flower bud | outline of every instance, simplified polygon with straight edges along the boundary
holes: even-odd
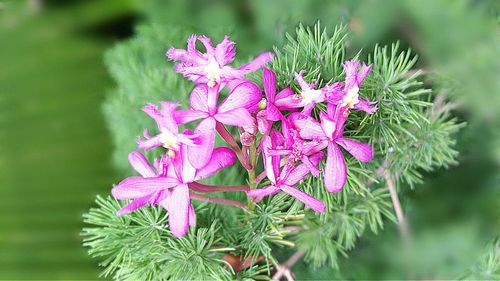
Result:
[[[254,142],[255,138],[256,137],[248,132],[242,132],[244,133],[240,134],[240,140],[243,146],[250,146]]]
[[[258,104],[259,109],[262,110],[266,109],[267,105],[267,101],[266,98],[262,98],[260,102]]]

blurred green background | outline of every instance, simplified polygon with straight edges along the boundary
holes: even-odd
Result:
[[[108,0],[66,1],[0,1],[0,279],[96,279],[99,272],[96,261],[89,258],[81,245],[82,214],[91,207],[96,194],[107,195],[113,183],[119,180],[118,171],[113,168],[112,159],[114,148],[102,112],[102,103],[114,84],[104,65],[104,52],[118,42],[133,37],[135,24],[149,22],[157,24],[181,24],[201,34],[210,27],[218,26],[232,35],[247,55],[274,45],[279,46],[284,42],[284,32],[292,32],[300,21],[309,26],[320,20],[322,25],[331,29],[337,24],[346,23],[353,34],[350,49],[370,52],[376,43],[385,44],[400,40],[404,47],[412,47],[420,56],[418,67],[429,73],[426,83],[454,103],[454,113],[468,124],[459,135],[458,146],[460,153],[457,166],[427,174],[425,183],[412,190],[401,188],[403,202],[418,250],[409,258],[415,271],[428,278],[455,278],[472,271],[476,277],[489,276],[480,259],[488,250],[488,242],[500,234],[500,129],[499,114],[500,86],[499,17],[500,5],[498,1],[284,1],[160,1]],[[367,235],[340,265],[342,276],[357,279],[384,279],[404,276],[397,229],[388,222],[386,229],[377,236]],[[300,279],[330,279],[338,275],[329,269],[309,269],[299,262],[294,271]]]

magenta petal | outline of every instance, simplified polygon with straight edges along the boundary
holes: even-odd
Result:
[[[268,102],[273,103],[276,95],[276,78],[275,73],[271,70],[267,68],[263,67],[263,84],[266,97],[268,101]]]
[[[258,129],[261,134],[263,134],[267,132],[271,129],[272,126],[272,122],[268,120],[266,110],[262,110],[257,113],[256,117]]]
[[[347,170],[345,160],[338,146],[333,143],[329,143],[327,151],[328,151],[327,159],[324,172],[324,183],[326,188],[328,192],[338,192],[343,189],[347,179]]]
[[[239,67],[239,71],[240,70],[244,73],[249,73],[257,70],[264,66],[267,62],[269,62],[273,60],[274,56],[272,53],[268,52],[260,54],[257,58],[256,58],[252,61]]]
[[[195,130],[195,134],[199,135],[199,144],[197,145],[188,147],[188,158],[190,163],[197,169],[204,167],[209,161],[213,151],[215,140],[215,126],[216,122],[212,117],[202,120]]]
[[[365,162],[370,162],[373,158],[373,149],[371,145],[364,143],[359,142],[354,140],[342,138],[340,138],[335,141],[345,149],[358,160],[367,163]]]
[[[230,40],[228,36],[224,36],[224,39],[216,46],[215,51],[215,57],[217,61],[221,66],[232,63],[234,59],[236,52],[234,45],[235,45],[235,42]]]
[[[307,139],[323,138],[325,135],[320,124],[313,118],[309,116],[300,113],[297,113],[290,115],[289,119],[295,126],[299,128],[299,133],[302,138]]]
[[[281,110],[294,110],[303,106],[302,101],[304,100],[299,96],[294,94],[284,97],[277,97],[275,101],[275,105]]]
[[[272,186],[268,186],[258,189],[253,189],[249,190],[246,192],[248,196],[260,199],[267,196],[273,195],[279,192],[280,190],[278,187],[274,186],[270,185]]]
[[[355,106],[354,104],[354,109],[357,109],[365,112],[371,114],[375,113],[377,111],[377,107],[374,105],[378,102],[372,102],[367,100],[359,99],[359,101]]]
[[[307,163],[302,163],[296,167],[289,173],[287,177],[284,181],[284,184],[291,186],[295,185],[307,175],[309,174],[311,170]],[[319,152],[311,156],[309,160],[313,166],[317,166],[323,157],[323,152]]]
[[[221,113],[225,112],[239,108],[244,108],[251,111],[258,108],[258,104],[262,97],[262,93],[257,85],[251,82],[246,82],[238,85],[234,89],[229,95],[221,104],[218,109],[218,112]]]
[[[240,127],[245,128],[249,128],[255,125],[255,120],[248,111],[247,109],[243,108],[237,108],[232,110],[224,112],[220,112],[215,115],[214,118],[221,123],[228,125]]]
[[[189,208],[190,204],[189,191],[188,186],[183,184],[176,187],[173,191],[170,197],[168,205],[169,226],[170,230],[175,237],[180,237],[184,236],[187,232],[189,227]]]
[[[272,142],[272,140],[270,136],[266,136],[261,142],[261,146],[263,150],[263,160],[264,168],[266,172],[268,178],[272,183],[276,183],[277,179],[279,175],[280,164],[279,161],[280,157],[278,156],[271,156],[269,152],[269,151],[273,149]]]
[[[363,64],[363,65],[359,71],[357,75],[357,82],[359,86],[364,80],[367,75],[371,70],[372,69],[372,65],[368,65]]]
[[[123,215],[134,211],[148,204],[150,199],[154,196],[154,194],[150,194],[143,197],[138,198],[134,200],[117,211],[117,215]]]
[[[189,123],[196,120],[208,117],[208,114],[205,112],[194,110],[179,110],[174,113],[174,115],[175,121],[179,124],[184,124]]]
[[[267,114],[267,119],[271,121],[276,121],[281,120],[283,116],[279,110],[274,104],[270,103],[268,103],[266,108]]]
[[[114,186],[111,192],[113,196],[117,199],[123,200],[128,199],[133,199],[145,196],[153,193],[157,191],[165,189],[170,188],[177,185],[178,183],[177,179],[164,177],[145,178],[141,177],[129,177],[122,181],[118,185]]]
[[[281,99],[289,97],[295,95],[295,92],[290,88],[286,88],[282,90],[276,95],[275,99]]]
[[[198,180],[206,178],[227,167],[235,163],[236,157],[235,153],[231,149],[224,147],[219,147],[214,150],[210,159],[207,164],[196,172],[195,180]]]
[[[325,212],[325,206],[323,202],[298,189],[290,186],[284,185],[283,185],[279,187],[282,191],[294,197],[302,202],[307,206],[313,210],[321,213]]]
[[[129,161],[132,166],[138,173],[144,177],[155,177],[156,175],[155,171],[154,170],[149,163],[143,154],[139,152],[135,151],[131,152],[128,156]]]

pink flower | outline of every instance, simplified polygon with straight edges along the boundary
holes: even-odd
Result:
[[[240,127],[248,130],[255,126],[255,120],[250,113],[255,111],[262,96],[262,94],[258,86],[251,82],[247,81],[237,85],[225,100],[217,107],[217,102],[219,94],[219,86],[209,87],[204,84],[197,85],[193,90],[190,97],[190,110],[180,110],[175,113],[175,118],[178,123],[187,123],[199,119],[203,119],[196,128],[195,135],[199,135],[200,139],[200,144],[196,146],[189,146],[189,159],[196,168],[201,168],[207,163],[213,150],[215,139],[215,132],[217,123]]]
[[[118,216],[129,213],[148,204],[152,205],[159,204],[167,210],[169,215],[169,226],[173,235],[177,237],[181,237],[186,234],[189,226],[195,226],[196,220],[194,210],[190,202],[189,186],[193,185],[193,190],[202,189],[201,192],[206,192],[211,189],[217,190],[217,188],[194,182],[206,178],[214,174],[220,170],[233,164],[236,159],[234,153],[230,149],[222,147],[214,150],[212,156],[206,166],[200,169],[195,169],[187,160],[187,151],[184,146],[180,146],[179,151],[174,158],[164,157],[156,163],[156,171],[151,167],[145,157],[140,152],[133,152],[129,154],[129,160],[134,169],[142,176],[135,176],[127,178],[115,186],[112,190],[112,194],[116,199],[123,200],[134,200],[118,211]]]
[[[327,158],[324,173],[324,180],[326,189],[330,192],[337,192],[343,189],[347,178],[347,170],[344,157],[338,146],[340,145],[358,160],[364,162],[368,162],[372,160],[373,156],[373,150],[370,145],[349,139],[343,138],[344,124],[348,116],[349,108],[328,104],[328,113],[320,112],[320,117],[321,123],[319,123],[312,117],[301,114],[293,114],[290,118],[295,125],[300,129],[299,133],[302,138],[312,140],[317,143],[316,151],[327,147]]]
[[[143,111],[145,112],[156,121],[160,134],[150,137],[146,129],[144,135],[145,139],[140,139],[137,141],[139,150],[140,149],[148,150],[157,147],[162,146],[168,149],[168,154],[172,156],[179,148],[181,144],[192,146],[196,145],[198,139],[196,135],[190,134],[187,130],[183,133],[178,133],[178,126],[174,118],[175,109],[180,105],[178,103],[170,102],[160,102],[161,106],[161,111],[153,104],[144,105]]]
[[[210,39],[204,36],[200,36],[192,35],[187,42],[187,50],[171,48],[167,52],[167,57],[171,60],[178,61],[175,66],[176,71],[197,84],[206,84],[210,87],[220,84],[225,84],[237,80],[244,79],[244,75],[257,70],[273,59],[272,53],[263,53],[252,61],[237,68],[236,68],[227,65],[233,63],[236,52],[235,47],[235,42],[231,41],[227,35],[214,49]],[[206,52],[202,53],[196,49],[196,41],[198,40],[204,45]]]
[[[342,107],[346,107],[350,109],[356,109],[364,111],[372,115],[377,110],[376,106],[371,106],[377,103],[366,100],[364,100],[359,97],[359,88],[362,83],[367,75],[371,71],[372,65],[368,66],[363,64],[358,72],[359,65],[359,61],[355,60],[346,61],[343,65],[344,71],[346,75],[344,87],[342,91],[333,93],[327,96],[330,103],[338,105]]]
[[[262,133],[268,132],[272,126],[272,122],[281,120],[283,117],[281,110],[293,110],[298,107],[296,103],[293,99],[290,99],[294,94],[293,90],[289,88],[285,88],[276,95],[276,77],[274,72],[267,68],[263,68],[263,85],[266,98],[261,100],[259,104],[260,111],[258,112],[257,116],[258,130]]]
[[[309,168],[304,164],[293,167],[286,165],[280,171],[280,156],[271,154],[271,150],[276,149],[278,145],[282,144],[283,140],[277,131],[272,131],[270,135],[265,137],[261,142],[262,153],[264,162],[264,167],[267,177],[271,183],[271,185],[258,189],[254,189],[247,191],[248,196],[255,197],[256,201],[260,201],[263,197],[273,195],[281,191],[282,191],[292,196],[301,201],[307,206],[317,212],[325,212],[325,206],[322,202],[306,193],[294,187],[302,179],[309,173]],[[311,162],[315,165],[317,165],[323,156],[323,152],[319,152],[311,157]]]
[[[332,84],[320,89],[315,89],[316,83],[310,84],[304,80],[303,75],[303,69],[299,73],[295,73],[295,78],[299,85],[301,89],[300,93],[295,95],[290,95],[281,102],[286,103],[288,109],[297,108],[303,108],[303,113],[307,115],[311,114],[312,110],[317,103],[320,103],[325,101],[327,95],[331,95],[339,91],[342,84],[340,83],[336,83]]]

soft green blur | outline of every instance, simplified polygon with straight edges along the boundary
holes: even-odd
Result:
[[[367,235],[340,265],[342,276],[358,279],[380,279],[418,276],[425,279],[445,279],[456,278],[472,267],[484,251],[489,241],[500,234],[500,120],[499,111],[500,101],[499,5],[497,1],[441,1],[431,0],[409,1],[304,1],[297,0],[209,1],[128,1],[120,0],[92,1],[0,1],[0,195],[0,279],[95,279],[99,271],[97,263],[89,258],[82,247],[79,233],[82,227],[81,216],[92,204],[96,194],[108,194],[112,184],[118,180],[110,160],[114,148],[106,131],[100,105],[112,83],[103,63],[103,53],[116,42],[132,35],[133,26],[138,22],[148,20],[167,23],[186,22],[201,33],[208,26],[218,26],[240,44],[255,52],[284,42],[284,32],[292,32],[299,21],[309,26],[318,21],[331,30],[336,24],[347,23],[352,33],[351,50],[371,51],[376,43],[385,44],[400,40],[403,46],[411,48],[420,55],[418,66],[431,75],[425,81],[436,93],[453,100],[450,110],[469,125],[459,135],[459,165],[427,175],[425,183],[412,190],[400,186],[402,200],[411,229],[414,247],[410,254],[401,250],[397,228],[388,221],[385,231],[376,235]],[[333,279],[338,273],[328,269],[309,269],[299,262],[293,270],[299,279]]]

